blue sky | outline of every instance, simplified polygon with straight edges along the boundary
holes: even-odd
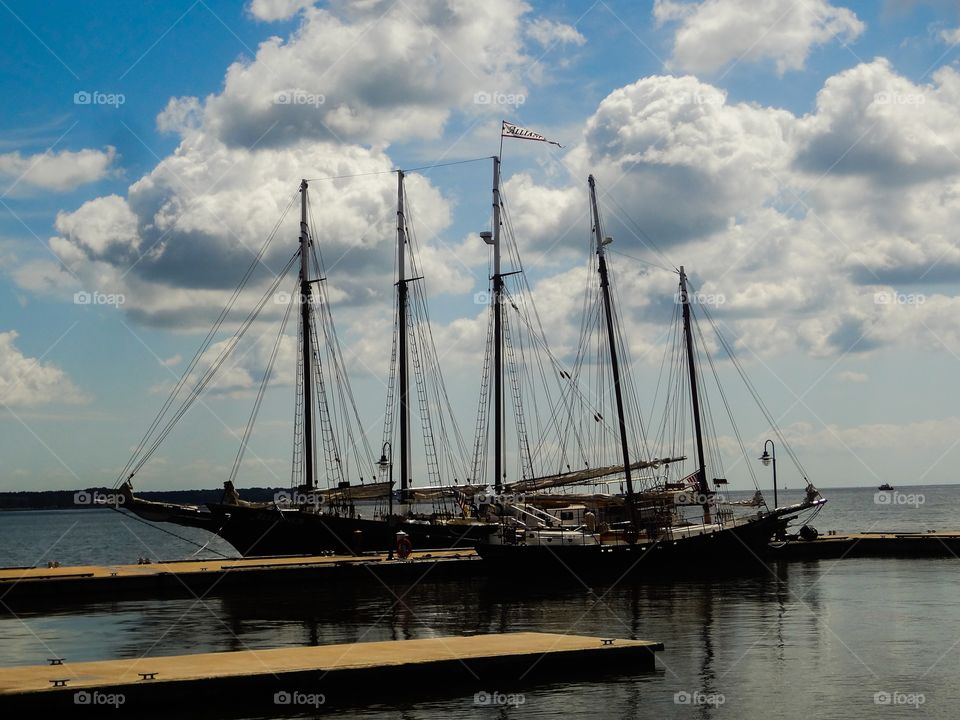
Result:
[[[295,1],[44,4],[3,1],[0,45],[6,55],[0,128],[0,489],[47,489],[111,483],[224,301],[302,177],[318,178],[489,156],[497,151],[499,121],[507,118],[560,141],[565,148],[506,141],[503,177],[518,241],[558,353],[570,356],[579,297],[558,298],[557,287],[579,286],[587,256],[586,173],[597,174],[616,248],[643,260],[685,265],[703,291],[723,298],[715,313],[816,484],[827,486],[953,482],[960,428],[953,386],[960,360],[960,249],[954,232],[960,217],[960,73],[960,13],[953,2],[805,0],[521,3],[499,0],[470,11],[442,0],[316,4]],[[378,446],[390,331],[392,181],[387,174],[314,184],[314,207],[331,274],[340,325],[372,444]],[[489,164],[477,162],[412,175],[408,189],[422,246],[437,338],[449,352],[447,372],[462,429],[472,430],[484,320],[472,296],[485,288],[487,256],[475,233],[489,224]],[[252,352],[232,380],[204,399],[145,473],[141,484],[151,488],[218,486],[230,465],[261,367]],[[640,403],[652,397],[675,277],[615,256]],[[268,399],[243,485],[284,484],[289,475],[291,388],[281,381]],[[758,451],[770,429],[740,389],[730,389],[743,435]],[[296,230],[283,225],[286,245],[267,259],[273,269],[293,250]],[[122,296],[122,304],[77,304],[77,292]],[[655,256],[616,208],[624,208],[660,250]],[[275,103],[278,91],[313,99],[292,107]],[[476,102],[485,92],[505,104]],[[746,473],[733,487],[751,487]]]

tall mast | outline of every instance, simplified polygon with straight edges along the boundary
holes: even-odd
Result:
[[[691,325],[691,316],[689,296],[687,286],[687,280],[683,265],[679,268],[680,280],[680,298],[682,303],[684,331],[692,405],[698,466],[698,488],[703,502],[705,523],[710,520],[710,514],[708,500],[710,492],[706,477],[704,454],[704,447],[696,368]]]
[[[491,304],[494,315],[494,395],[495,455],[494,468],[496,493],[500,493],[503,483],[503,441],[504,429],[503,424],[502,331],[502,319],[501,298],[503,286],[503,280],[501,271],[500,234],[501,207],[499,186],[500,182],[500,157],[493,157],[494,168],[493,173],[493,224],[492,233],[481,233],[482,240],[493,247],[493,293],[491,299]]]
[[[593,217],[593,227],[596,240],[600,281],[603,298],[614,388],[617,410],[622,455],[631,519],[635,508],[633,502],[634,493],[632,479],[619,365],[610,294],[608,273],[605,257],[605,246],[611,239],[603,237],[597,201],[594,176],[590,175],[588,179]]]
[[[408,288],[405,273],[405,249],[406,241],[404,207],[404,172],[398,169],[397,233],[398,297],[399,368],[400,398],[400,477],[401,499],[405,501],[405,494],[409,484],[410,455],[409,450],[409,419],[410,415],[409,402],[407,303]]]
[[[309,266],[309,236],[307,220],[307,180],[302,180],[300,188],[301,196],[300,247],[300,293],[303,375],[303,404],[304,412],[303,445],[304,483],[308,489],[314,488],[313,419],[311,358],[312,352],[312,338],[310,328],[310,302],[311,288]]]

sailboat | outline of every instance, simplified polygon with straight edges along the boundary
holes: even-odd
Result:
[[[195,364],[191,363],[125,468],[127,474],[120,489],[125,499],[122,507],[148,520],[202,528],[222,537],[244,556],[335,553],[398,549],[403,556],[411,549],[469,547],[495,528],[469,513],[457,483],[416,488],[411,484],[410,415],[410,356],[417,367],[418,390],[422,390],[424,354],[430,351],[425,343],[415,343],[413,354],[407,344],[413,326],[409,286],[419,278],[406,276],[407,259],[413,257],[407,238],[404,173],[398,170],[396,315],[392,369],[398,371],[399,397],[395,403],[393,371],[388,392],[388,417],[391,403],[399,415],[400,493],[393,490],[393,454],[387,428],[380,462],[373,462],[356,408],[325,292],[323,275],[309,221],[307,180],[300,182],[300,232],[297,252],[264,296],[268,298],[295,260],[300,260],[296,291],[289,304],[230,477],[225,482],[221,500],[200,505],[149,502],[135,496],[131,480],[213,376],[203,372],[195,388],[174,412],[169,412]],[[295,305],[299,308],[296,405],[291,490],[271,502],[249,502],[241,499],[234,482],[270,375],[288,316]],[[352,483],[348,473],[365,465],[372,466],[370,482]],[[433,436],[427,440],[432,469],[440,473]],[[264,305],[263,298],[234,337],[238,340]],[[319,484],[318,458],[321,453],[328,487]],[[231,306],[227,306],[206,339],[210,340]],[[423,512],[417,502],[434,502],[430,512]],[[351,446],[354,464],[345,461],[347,443]],[[218,357],[211,367],[218,368],[224,358]],[[317,450],[318,428],[322,453]],[[237,345],[231,338],[227,352]]]
[[[624,497],[608,499],[607,505],[590,510],[582,503],[543,513],[544,499],[537,496],[524,498],[524,502],[500,507],[500,528],[477,548],[482,557],[503,569],[525,572],[541,571],[612,574],[616,577],[631,571],[665,565],[677,567],[692,561],[698,564],[740,563],[760,557],[770,541],[803,513],[815,513],[826,501],[811,483],[802,502],[782,507],[766,508],[761,498],[747,504],[750,510],[725,502],[708,484],[702,407],[693,331],[690,293],[685,269],[680,266],[678,299],[682,312],[682,355],[685,359],[696,456],[695,471],[676,482],[646,483],[647,487],[636,488],[634,471],[647,465],[635,462],[629,436],[624,391],[627,380],[620,366],[621,344],[612,297],[606,247],[613,241],[603,234],[594,178],[589,176],[592,240],[596,255],[600,300],[615,405]],[[715,484],[726,484],[726,479],[716,479]],[[686,458],[669,458],[670,463]]]

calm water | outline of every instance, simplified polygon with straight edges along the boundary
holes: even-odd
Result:
[[[57,654],[74,661],[198,652],[523,630],[654,639],[665,642],[656,673],[591,683],[525,688],[521,707],[475,706],[473,694],[396,708],[377,707],[326,712],[324,716],[415,719],[520,717],[667,718],[955,718],[959,716],[960,605],[956,600],[960,560],[870,560],[800,562],[725,581],[630,582],[589,588],[575,584],[545,589],[489,580],[431,583],[428,578],[410,589],[375,584],[219,598],[99,603],[56,612],[0,614],[0,665],[35,663]],[[55,558],[63,562],[125,563],[145,554],[163,558],[186,557],[198,548],[108,511],[0,514],[0,565],[29,565]],[[960,529],[955,517],[960,489],[949,487],[904,488],[924,498],[897,497],[898,504],[875,505],[872,490],[830,490],[828,507],[814,523],[820,530],[901,530]],[[895,702],[918,705],[875,704],[875,693],[889,693]],[[205,543],[204,533],[175,528],[176,532]],[[687,697],[710,704],[682,704]]]

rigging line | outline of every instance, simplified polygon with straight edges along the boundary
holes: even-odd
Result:
[[[675,273],[675,269],[671,268],[639,258],[619,250],[616,250],[609,246],[606,251],[606,252],[619,255],[634,261],[648,266],[666,271],[666,272]]]
[[[252,409],[229,478],[231,482],[235,481],[241,465],[254,426],[261,407],[266,389],[270,379],[281,344],[284,338],[284,334],[291,311],[294,304],[292,299],[296,295],[292,295],[282,319],[275,343],[270,356]]]
[[[204,373],[170,419],[153,439],[151,444],[141,455],[138,461],[131,469],[131,474],[137,473],[156,451],[172,430],[174,426],[201,394],[234,349],[239,341],[252,324],[264,306],[291,268],[299,253],[294,253],[290,260],[261,298],[257,305],[250,312],[236,332],[227,342],[220,354]]]
[[[153,529],[158,530],[174,537],[187,543],[194,545],[203,550],[209,542],[203,545],[165,529],[156,524],[146,521],[131,513],[123,511],[116,507],[110,506],[110,509],[115,511],[128,518],[144,524]],[[232,560],[236,559],[213,548],[207,548],[212,552],[226,559]]]
[[[780,441],[783,448],[787,451],[788,455],[794,463],[804,480],[809,484],[810,481],[806,471],[792,447],[786,439],[773,416],[765,404],[752,382],[746,374],[739,361],[733,353],[733,349],[720,334],[710,314],[705,313],[732,363],[767,421],[770,423],[771,429]]]
[[[200,347],[171,391],[157,415],[134,450],[118,477],[116,485],[123,481],[154,433],[197,364],[221,326],[261,260],[299,194],[298,190],[293,195],[253,260],[245,272],[241,280],[205,337]]]
[[[379,175],[393,174],[402,169],[405,173],[429,171],[433,169],[490,160],[490,156],[465,159],[440,163],[435,163],[406,169],[402,168],[396,168],[388,170],[378,171],[312,178],[307,178],[306,182],[316,182],[328,180],[346,179]]]

